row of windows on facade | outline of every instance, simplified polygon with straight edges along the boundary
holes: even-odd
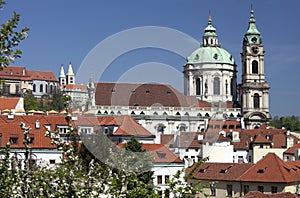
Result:
[[[115,115],[115,112],[113,111],[112,110],[109,114],[109,112],[105,110],[103,113],[100,110],[96,113],[100,115],[102,114],[109,115],[107,114]],[[209,113],[205,113],[205,115],[204,116],[200,113],[198,113],[197,116],[198,117],[210,117],[210,114]],[[234,118],[234,116],[232,112],[229,116],[230,118]],[[181,116],[180,112],[178,112],[174,115],[177,116]],[[137,114],[133,111],[129,114],[131,115],[135,115]],[[157,116],[160,115],[156,112],[153,113],[154,116]],[[145,115],[145,114],[142,110],[139,115]],[[169,115],[165,112],[161,115],[166,116],[167,116]],[[183,115],[186,116],[190,116],[188,112],[187,112]],[[121,115],[123,114],[119,111],[118,110],[117,115]],[[238,117],[240,117],[240,114],[238,114]]]
[[[218,77],[214,77],[213,82],[213,94],[216,95],[220,95],[220,78]],[[203,83],[201,79],[199,78],[197,78],[196,81],[196,95],[201,95],[203,94],[202,91]],[[206,81],[204,84],[204,94],[206,94],[208,93],[208,84]],[[226,79],[225,84],[225,94],[227,95],[229,94],[228,89],[228,83]],[[231,79],[230,94],[233,95],[233,82]]]
[[[252,66],[252,74],[258,74],[258,62],[255,60],[253,60],[251,64]],[[247,73],[247,65],[245,61],[244,66],[244,73]]]
[[[46,83],[45,87],[43,84],[40,84],[39,88],[39,92],[43,93],[44,91],[44,86],[45,88],[45,93],[48,93],[48,86]],[[52,93],[56,91],[56,86],[50,85],[50,93]],[[36,84],[33,84],[33,92],[37,92],[37,88]]]
[[[233,185],[229,184],[227,186],[227,196],[231,197],[232,195],[233,197]],[[216,191],[216,184],[212,183],[210,186],[211,194],[211,196],[217,196]],[[278,187],[276,186],[271,186],[271,193],[275,194],[276,193],[278,192]],[[249,191],[249,185],[244,185],[243,188],[244,195],[246,195]],[[264,193],[264,186],[259,185],[258,187],[257,185],[257,191]]]

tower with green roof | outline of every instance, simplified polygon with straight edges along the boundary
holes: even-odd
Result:
[[[245,120],[246,126],[249,128],[253,128],[258,127],[262,124],[268,122],[270,118],[269,109],[269,90],[270,88],[268,84],[265,80],[264,67],[264,52],[261,35],[256,25],[256,21],[254,17],[254,12],[251,8],[251,13],[248,28],[244,36],[241,56],[242,62],[242,82],[239,86],[239,100],[241,104],[242,110],[242,114]]]
[[[236,79],[236,75],[237,71],[235,62],[233,56],[220,46],[217,33],[215,28],[212,24],[212,19],[210,15],[208,19],[208,24],[204,31],[202,38],[202,43],[200,47],[193,52],[187,58],[186,64],[184,66],[184,88],[185,94],[191,96],[195,96],[201,100],[212,103],[235,102],[237,97]]]

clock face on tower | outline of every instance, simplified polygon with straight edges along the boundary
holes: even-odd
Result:
[[[257,54],[259,51],[258,47],[257,46],[253,46],[252,48],[251,46],[251,50],[253,54]]]

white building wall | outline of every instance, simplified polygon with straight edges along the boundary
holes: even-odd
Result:
[[[204,158],[208,157],[210,159],[206,162],[215,162],[228,163],[232,163],[234,154],[233,155],[234,148],[233,150],[233,145],[230,145],[230,142],[225,142],[219,143],[215,142],[217,143],[211,144],[211,145],[207,143],[202,145],[202,157]]]
[[[164,192],[168,187],[166,179],[168,176],[170,180],[171,178],[172,180],[173,175],[177,173],[178,171],[183,169],[184,167],[184,163],[153,163],[153,166],[152,171],[154,172],[153,175],[153,183],[155,187],[156,187],[158,191],[162,191],[164,194]],[[158,177],[161,177],[162,181],[161,183],[157,182],[159,181]],[[174,195],[170,194],[170,198],[174,197]],[[184,182],[184,180],[182,177],[182,182]]]

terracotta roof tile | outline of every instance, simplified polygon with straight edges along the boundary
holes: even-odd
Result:
[[[276,154],[272,153],[268,153],[268,154],[245,172],[240,178],[241,181],[262,182],[275,182],[288,183],[293,182],[300,181],[300,175],[290,166],[279,158]]]
[[[64,88],[67,90],[76,90],[87,91],[87,86],[85,85],[71,84],[67,84],[69,85],[65,85]]]
[[[178,107],[192,107],[190,106],[199,107],[210,107],[210,104],[199,100],[197,98],[183,95],[183,94],[169,85],[163,84],[140,84],[118,83],[96,83],[95,86],[96,90],[95,95],[96,105],[111,106],[109,105],[118,106],[155,106]]]
[[[297,144],[289,148],[283,153],[288,154],[294,155],[295,149],[300,149],[300,144]]]
[[[23,66],[6,66],[8,67],[4,67],[3,70],[0,71],[0,79],[17,80],[31,80],[31,79],[27,72],[25,67]]]
[[[125,135],[144,136],[152,136],[152,133],[147,130],[143,127],[135,120],[130,116],[102,116],[104,117],[99,116],[98,119],[101,126],[119,126],[119,127],[114,133],[114,135]]]
[[[154,160],[153,162],[156,163],[184,163],[184,161],[182,160],[167,148],[165,145],[161,144],[145,144],[143,143],[141,148],[152,153]],[[123,144],[119,144],[118,147],[124,147],[125,144],[121,143]]]
[[[261,143],[270,144],[273,142],[270,140],[265,138],[263,135],[259,134],[255,137],[255,138],[253,142],[253,143],[257,144]]]
[[[54,72],[45,71],[31,70],[27,70],[28,75],[30,76],[32,80],[36,80],[53,81],[58,82],[57,78],[55,76],[53,73]]]
[[[10,109],[16,109],[16,107],[19,102],[20,98],[0,98],[0,110],[2,111],[6,109],[12,110]]]
[[[207,162],[209,163],[204,163],[200,165],[197,171],[195,171],[194,176],[197,179],[201,180],[220,181],[238,181],[241,175],[251,167],[254,165],[249,163],[248,164],[232,163],[213,163]]]

